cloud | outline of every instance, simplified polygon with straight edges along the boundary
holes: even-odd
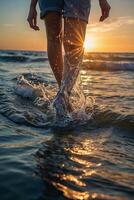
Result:
[[[91,24],[88,25],[88,31],[89,33],[94,32],[107,32],[120,28],[121,26],[128,25],[134,25],[134,17],[127,16],[125,17],[121,17],[114,19],[107,20],[107,21],[102,23],[102,22],[95,23]]]

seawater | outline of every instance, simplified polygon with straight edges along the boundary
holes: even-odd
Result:
[[[83,199],[115,199],[128,200],[133,199],[134,195],[134,172],[133,168],[134,164],[133,157],[134,135],[133,137],[134,127],[134,54],[130,53],[89,53],[85,54],[80,74],[81,80],[81,89],[92,105],[88,109],[87,113],[90,116],[88,120],[83,119],[82,113],[78,113],[81,121],[76,123],[71,130],[66,129],[60,130],[56,130],[52,128],[52,123],[54,114],[54,110],[48,109],[48,105],[55,95],[58,88],[49,65],[46,52],[10,51],[0,51],[0,181],[0,199],[5,200],[20,199],[18,200],[51,199]],[[72,99],[73,104],[78,111],[81,105],[80,101],[76,93]],[[21,85],[21,90],[17,91],[19,80],[23,80],[24,85]],[[27,95],[24,91],[28,91]]]

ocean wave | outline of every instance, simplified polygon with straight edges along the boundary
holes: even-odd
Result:
[[[107,71],[134,71],[134,62],[115,62],[111,61],[113,62],[107,61],[108,62],[104,61],[106,62],[102,61],[93,61],[85,60],[83,63],[82,68],[86,70],[90,69],[91,70]]]
[[[88,69],[92,70],[105,71],[134,71],[134,62],[118,62],[102,61],[88,60],[84,60],[82,65],[82,69],[88,70]],[[48,61],[48,58],[44,57],[33,58],[26,56],[17,56],[1,55],[0,58],[0,62],[8,62],[29,63],[42,63]]]
[[[134,131],[134,115],[131,115],[121,114],[117,112],[115,112],[109,109],[97,106],[94,109],[94,111],[93,118],[92,118],[94,123],[97,123],[95,124],[101,127],[112,126],[113,126],[128,130],[133,131]]]
[[[29,62],[27,63],[34,62],[44,62],[48,61],[48,58],[44,57],[39,57],[35,58],[37,57],[32,57],[24,55],[16,55],[12,54],[14,55],[0,55],[0,62],[15,62],[24,63]]]
[[[105,71],[134,71],[134,54],[118,54],[112,55],[107,53],[103,54],[92,53],[84,56],[83,64],[82,65],[82,69],[88,70],[88,69],[92,70]],[[48,62],[48,59],[47,54],[40,53],[34,52],[14,52],[10,51],[12,52],[7,52],[1,53],[0,58],[0,62],[2,63],[7,62],[28,63],[41,63]]]
[[[29,62],[44,62],[48,61],[48,58],[42,57],[38,57],[40,58],[31,58],[30,57]]]
[[[129,62],[133,62],[134,60],[134,53],[85,53],[84,58],[85,59],[94,60],[109,61],[122,61],[126,62],[125,61]]]
[[[21,55],[11,55],[13,56],[9,55],[1,55],[0,58],[0,62],[26,62],[30,59],[28,57]]]

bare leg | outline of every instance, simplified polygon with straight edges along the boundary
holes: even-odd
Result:
[[[49,62],[56,79],[59,86],[60,88],[62,77],[63,69],[63,65],[62,48],[62,16],[59,12],[53,11],[47,13],[44,20],[45,20],[46,29],[47,37],[47,49]]]
[[[87,23],[83,21],[78,19],[70,18],[65,18],[64,23],[64,45],[65,53],[64,66],[64,70],[62,82],[60,89],[55,100],[55,105],[58,115],[60,116],[60,113],[62,113],[61,116],[66,115],[67,113],[69,102],[69,96],[74,85],[78,76],[82,62],[84,50],[83,45],[85,37],[86,27]],[[61,112],[60,112],[59,105],[61,108]],[[61,104],[57,105],[59,101],[60,103]]]
[[[83,21],[78,19],[70,18],[65,18],[64,23],[64,46],[65,52],[64,67],[64,71],[63,82],[65,82],[63,89],[65,88],[66,92],[69,94],[71,91],[74,85],[80,70],[80,67],[82,63],[83,56],[84,50],[83,45],[85,37],[86,27],[87,23]]]

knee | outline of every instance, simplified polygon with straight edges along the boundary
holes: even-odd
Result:
[[[83,48],[83,41],[73,40],[68,39],[64,38],[63,39],[63,43],[65,51],[73,51],[77,50],[81,51]]]
[[[76,43],[69,40],[63,40],[64,48],[66,56],[69,56],[69,58],[74,60],[74,62],[77,61],[78,57],[79,57],[83,54],[84,48],[83,47],[83,43],[76,42]]]

